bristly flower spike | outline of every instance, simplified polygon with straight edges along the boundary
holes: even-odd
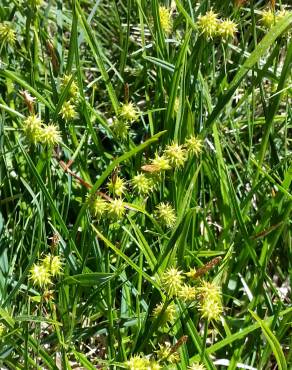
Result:
[[[172,267],[164,271],[164,272],[161,277],[161,284],[164,289],[168,295],[169,297],[178,296],[183,283],[184,278],[181,271],[174,267]]]

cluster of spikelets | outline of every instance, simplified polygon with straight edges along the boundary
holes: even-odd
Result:
[[[122,140],[126,140],[127,139],[129,135],[130,125],[139,119],[139,111],[133,102],[122,103],[119,109],[118,116],[114,120],[112,125],[111,128],[116,137]]]
[[[122,218],[125,214],[126,210],[126,206],[123,200],[118,197],[110,200],[106,200],[102,197],[98,195],[93,198],[89,198],[89,204],[91,213],[96,220],[104,219],[107,215],[111,218],[117,220]],[[175,211],[169,203],[163,203],[163,202],[157,205],[155,215],[160,222],[167,227],[171,227],[175,224],[176,220],[176,215]],[[122,179],[118,178],[117,180],[119,181]],[[119,190],[117,194],[120,194]]]
[[[149,164],[142,166],[143,171],[144,171],[150,176],[156,175],[172,169],[177,170],[182,168],[189,157],[193,154],[197,156],[201,153],[202,149],[202,140],[194,135],[186,139],[185,143],[181,145],[175,142],[172,143],[165,148],[160,156],[157,152],[154,158],[151,159]],[[138,180],[135,186],[141,194],[146,194],[139,185]],[[153,191],[152,187],[148,190]]]
[[[168,324],[173,325],[178,317],[175,301],[171,300],[175,298],[179,299],[189,305],[193,305],[198,308],[202,318],[208,321],[218,321],[222,315],[223,311],[221,296],[221,288],[215,283],[198,279],[194,267],[187,272],[180,271],[173,267],[166,270],[160,277],[160,283],[162,288],[166,295],[166,300],[156,305],[152,313],[153,319],[158,319],[160,328],[164,328],[168,331]],[[146,356],[141,354],[133,356],[126,364],[130,369],[139,369],[136,364],[148,364],[152,368],[150,363],[161,366],[162,369],[169,365],[179,363],[180,357],[178,350],[179,343],[172,345],[168,341],[162,344],[159,344],[159,348],[152,355]],[[198,363],[194,363],[188,368],[191,370],[205,370],[204,366]],[[159,367],[152,367],[158,369]]]
[[[224,41],[234,38],[237,31],[237,24],[229,19],[222,19],[218,18],[218,14],[216,14],[212,9],[205,14],[199,16],[197,22],[197,26],[201,34],[207,38],[211,38],[220,37]]]
[[[108,192],[113,198],[106,196],[99,195],[88,198],[91,213],[96,220],[101,220],[108,214],[111,218],[120,219],[125,215],[126,207],[122,198],[127,191],[127,183],[129,183],[133,190],[140,196],[145,197],[155,190],[160,179],[159,175],[167,170],[181,168],[190,155],[194,154],[198,156],[202,149],[202,141],[195,136],[191,136],[186,141],[184,145],[179,145],[175,143],[167,145],[161,156],[157,154],[152,160],[149,165],[141,166],[145,173],[139,173],[133,177],[129,182],[119,176],[114,176],[108,181],[107,186]],[[172,206],[166,202],[161,202],[156,207],[155,216],[160,223],[168,228],[174,226],[177,218],[176,213]]]
[[[76,116],[76,106],[78,102],[79,92],[78,86],[77,85],[72,76],[73,75],[64,75],[61,82],[61,87],[62,91],[67,88],[68,90],[67,95],[67,99],[63,104],[61,109],[59,113],[64,120],[67,121],[73,120]]]
[[[287,14],[288,16],[288,12],[284,10],[282,10],[275,12],[275,11],[271,9],[267,9],[262,12],[261,19],[261,23],[264,27],[268,29],[270,28],[282,20]]]
[[[171,33],[173,28],[172,13],[172,9],[164,6],[159,6],[159,18],[161,27],[165,34],[167,35]]]
[[[12,25],[8,22],[2,22],[4,23],[0,23],[0,47],[2,47],[2,45],[8,45],[12,46],[14,45],[16,40],[16,36],[15,32],[11,26]]]
[[[90,197],[89,200],[89,205],[91,213],[96,220],[100,220],[105,218],[107,215],[111,218],[116,220],[120,219],[125,215],[126,209],[124,201],[120,198],[118,197],[110,200],[106,200],[102,197],[101,196],[97,196],[95,197]]]
[[[140,354],[131,356],[129,360],[125,364],[129,370],[158,370],[168,368],[168,365],[172,365],[178,363],[180,358],[175,345],[173,347],[170,342],[166,342],[162,344],[159,344],[159,348],[152,354],[145,356],[144,354]],[[187,368],[190,370],[205,370],[205,368],[201,363],[195,362]]]
[[[161,367],[157,361],[153,360],[152,360],[148,357],[141,355],[134,355],[126,362],[126,366],[131,370],[157,370],[161,369]]]
[[[215,321],[219,320],[223,312],[223,309],[221,297],[221,291],[218,285],[201,280],[199,285],[194,277],[196,277],[196,273],[194,269],[192,269],[188,272],[179,271],[177,268],[172,267],[166,270],[161,277],[161,285],[167,296],[170,298],[176,297],[187,303],[198,302],[198,307],[203,317],[210,321],[214,320]],[[168,317],[168,320],[172,319],[174,314],[173,307],[167,308],[165,310],[166,312],[168,308],[167,314],[164,313],[165,318]],[[155,315],[162,311],[163,306],[157,305]],[[195,285],[190,284],[189,281],[197,283]]]
[[[37,144],[46,145],[52,147],[56,145],[62,141],[60,132],[58,126],[55,124],[51,124],[45,125],[41,119],[35,114],[32,112],[34,111],[33,106],[35,99],[30,96],[25,90],[22,94],[27,105],[29,110],[32,114],[25,119],[22,124],[23,132],[26,138],[30,143],[35,145]],[[76,117],[76,112],[75,108],[78,101],[78,87],[75,81],[73,80],[72,75],[64,75],[61,85],[62,91],[66,88],[68,89],[67,94],[68,100],[64,102],[61,109],[59,113],[65,121],[69,121]]]
[[[49,253],[40,263],[36,263],[31,266],[29,279],[32,281],[33,285],[44,288],[52,284],[52,278],[56,277],[62,274],[62,261],[59,255],[53,256]]]
[[[22,126],[23,132],[26,138],[30,143],[35,145],[40,144],[50,146],[54,146],[60,142],[61,142],[61,137],[60,132],[57,125],[51,124],[45,125],[41,119],[36,114],[32,114],[23,121]]]

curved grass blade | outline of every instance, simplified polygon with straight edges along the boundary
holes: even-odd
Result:
[[[270,30],[250,55],[248,59],[244,63],[236,74],[229,86],[227,92],[219,98],[219,100],[205,124],[204,131],[208,130],[213,123],[217,119],[219,115],[233,95],[239,85],[243,79],[252,68],[260,59],[267,51],[269,48],[282,33],[289,27],[292,22],[292,14],[286,16],[283,20],[279,22],[273,27]]]
[[[278,366],[279,370],[287,370],[287,365],[285,357],[280,344],[275,336],[270,329],[262,319],[254,312],[250,310],[249,311],[250,313],[253,317],[258,323],[261,328],[263,333],[267,340],[275,356]]]

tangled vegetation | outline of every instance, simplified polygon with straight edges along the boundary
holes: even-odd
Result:
[[[288,1],[200,0],[129,0],[71,1],[51,0],[1,1],[0,18],[0,360],[2,369],[124,369],[137,370],[292,369],[292,313],[290,280],[292,272],[291,182],[292,78],[292,8]]]

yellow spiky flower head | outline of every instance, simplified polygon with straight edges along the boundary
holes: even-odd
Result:
[[[187,149],[187,151],[196,155],[197,156],[201,153],[202,149],[202,140],[198,138],[194,135],[191,135],[186,141],[185,145]]]
[[[187,284],[183,284],[178,294],[178,297],[185,302],[191,302],[195,300],[196,298],[197,292],[196,288],[192,286]]]
[[[115,119],[112,125],[111,124],[111,128],[113,132],[117,137],[118,138],[122,140],[126,140],[128,138],[129,134],[129,130],[130,126],[129,125],[126,121],[118,119]]]
[[[217,321],[219,320],[223,312],[223,309],[221,303],[217,301],[215,301],[211,299],[204,298],[201,303],[199,307],[200,312],[201,310],[202,316],[202,317],[208,319],[208,321],[213,321],[211,320]]]
[[[164,362],[166,361],[171,364],[179,363],[180,357],[178,352],[173,350],[173,346],[168,342],[163,343],[165,344],[159,344],[159,349],[155,351],[159,360]]]
[[[146,370],[150,369],[148,370],[161,370],[162,368],[160,364],[159,363],[159,362],[152,360],[150,362],[150,367]]]
[[[42,132],[43,131],[42,126],[43,124],[41,119],[35,115],[34,114],[29,116],[23,121],[22,128],[23,128],[23,132],[27,140],[33,144],[36,144],[42,141]]]
[[[188,272],[185,273],[185,275],[192,279],[195,279],[196,278],[196,274],[197,272],[195,268],[190,268]]]
[[[54,146],[60,142],[61,142],[61,135],[59,130],[57,126],[53,124],[51,124],[44,126],[42,129],[41,140],[42,138],[42,143],[49,146]]]
[[[176,221],[176,215],[175,211],[172,206],[168,203],[161,202],[161,203],[156,206],[156,213],[155,213],[158,220],[164,225],[169,228],[173,227],[175,225]]]
[[[216,284],[212,282],[202,281],[200,286],[198,288],[199,295],[206,298],[213,298],[211,299],[216,300],[220,301],[221,297],[221,291],[220,287]]]
[[[159,17],[162,30],[167,34],[167,35],[171,33],[173,24],[172,21],[172,14],[171,9],[164,6],[159,6]]]
[[[146,370],[150,369],[150,360],[146,357],[141,354],[140,355],[136,355],[132,356],[131,357],[127,362],[126,360],[126,366],[131,370]]]
[[[110,192],[111,193],[116,196],[120,197],[122,196],[126,189],[125,182],[123,179],[118,176],[117,175],[115,179],[110,179],[107,185]]]
[[[221,297],[221,289],[217,284],[204,281],[198,289],[200,297],[200,304],[199,309],[202,313],[202,317],[208,319],[208,321],[215,321],[219,320],[223,312]]]
[[[98,196],[97,196],[89,200],[90,204],[90,210],[93,216],[94,217],[98,220],[100,220],[105,214],[108,208],[108,202],[105,201],[102,197]]]
[[[216,36],[218,27],[219,20],[216,13],[213,12],[213,10],[209,10],[205,15],[200,15],[198,18],[197,25],[199,30],[204,36],[208,38],[212,38]]]
[[[290,14],[292,13],[285,10],[280,10],[280,11],[276,13],[276,22],[281,22],[279,21],[283,20],[283,18],[289,14]]]
[[[78,92],[79,90],[77,85],[75,81],[73,80],[71,83],[68,94],[70,98],[75,99],[78,97]],[[62,88],[65,88],[68,84],[70,81],[72,77],[72,75],[70,74],[67,75],[65,74],[62,79],[62,85],[61,83]]]
[[[165,290],[169,297],[178,296],[180,290],[183,284],[183,280],[184,278],[181,271],[174,267],[172,267],[163,272],[163,273],[161,277],[161,284],[164,290]]]
[[[108,214],[114,218],[119,219],[123,217],[125,213],[125,206],[123,201],[121,198],[118,198],[114,199],[108,203]]]
[[[184,165],[185,162],[187,158],[187,153],[185,149],[184,149],[182,145],[178,145],[177,143],[172,143],[171,145],[167,145],[167,146],[164,152],[166,157],[169,159],[170,163],[174,168],[178,168]]]
[[[146,195],[150,193],[153,189],[154,185],[153,179],[145,175],[140,173],[141,174],[138,174],[132,178],[131,182],[134,189],[140,195]]]
[[[132,122],[137,120],[139,115],[138,114],[137,107],[136,109],[135,105],[131,102],[122,104],[120,110],[120,116],[124,119],[129,122]]]
[[[154,159],[151,160],[151,164],[157,167],[159,171],[163,171],[171,169],[170,162],[169,164],[169,159],[164,155],[160,156],[157,154],[156,154]]]
[[[59,255],[53,256],[49,254],[43,259],[43,265],[49,273],[53,276],[57,276],[62,274],[62,268],[63,264],[61,259]]]
[[[70,102],[72,101],[67,101],[65,102],[64,102],[62,107],[59,113],[64,120],[67,121],[74,119],[76,115],[75,106]]]
[[[261,23],[267,28],[271,28],[275,23],[276,18],[275,16],[275,12],[270,9],[266,10],[265,9],[262,13]]]
[[[12,28],[10,24],[11,23],[5,22],[1,23],[0,24],[0,45],[3,44],[8,44],[12,46],[14,45],[16,38],[15,32]]]
[[[187,368],[190,370],[205,370],[205,366],[197,362],[194,363]]]
[[[168,323],[166,322],[172,323],[175,319],[176,309],[174,304],[172,303],[168,305],[163,313],[162,312],[163,306],[164,308],[164,304],[163,302],[161,303],[156,305],[156,306],[153,311],[153,317],[156,318],[160,316],[161,314],[160,321],[160,326],[162,327],[166,325]]]
[[[32,280],[33,284],[40,287],[44,287],[50,284],[51,284],[51,280],[50,276],[51,276],[49,272],[46,267],[42,264],[33,264],[32,268],[30,270],[30,280]]]
[[[234,22],[228,19],[220,22],[219,21],[218,28],[218,35],[225,41],[229,39],[230,38],[234,38],[235,35],[237,31],[237,24]]]

